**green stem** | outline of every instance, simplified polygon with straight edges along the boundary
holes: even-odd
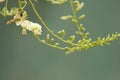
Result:
[[[24,4],[22,8],[23,9],[26,7],[27,3],[27,2],[28,1],[24,0]]]
[[[21,7],[20,0],[18,0],[18,5],[21,10]]]
[[[76,12],[73,5],[72,0],[69,0],[72,10],[73,15],[75,20],[76,20],[76,23],[75,23],[79,31],[80,31],[78,19],[77,20]]]
[[[27,1],[25,0],[24,0],[22,4],[20,0],[18,0],[18,4],[20,9],[24,9],[26,6],[27,5]]]
[[[50,44],[44,41],[37,36],[34,35],[35,38],[40,42],[51,47],[56,48],[61,50],[65,50],[65,48],[64,48]]]
[[[78,45],[73,43],[67,41],[53,33],[53,31],[49,29],[45,22],[44,22],[38,13],[34,5],[31,0],[29,0],[30,3],[36,15],[44,26],[53,36],[62,41],[69,44],[74,45]]]
[[[7,10],[8,8],[8,0],[6,0],[5,6]]]

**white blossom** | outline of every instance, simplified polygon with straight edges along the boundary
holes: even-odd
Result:
[[[31,31],[32,29],[35,35],[41,35],[42,30],[40,29],[42,28],[41,25],[40,25],[37,23],[32,23],[31,26]]]
[[[22,34],[26,34],[26,31],[24,30],[26,30],[30,31],[34,33],[34,35],[41,35],[42,32],[41,27],[42,29],[41,25],[37,24],[39,23],[34,23],[28,20],[23,20],[25,21],[17,21],[16,24],[17,26],[21,26],[23,29]]]
[[[21,25],[22,21],[16,21],[16,25],[19,26]]]
[[[29,28],[30,24],[30,21],[26,20],[22,21],[20,25],[22,25],[20,26],[27,29],[28,26]]]

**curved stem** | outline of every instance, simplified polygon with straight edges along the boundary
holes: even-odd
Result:
[[[49,29],[45,22],[44,22],[38,13],[34,5],[31,0],[29,0],[30,3],[36,15],[44,26],[53,36],[62,41],[71,45],[77,45],[77,44],[69,42],[60,37],[53,33],[53,31]]]
[[[21,3],[21,2],[22,1],[18,0],[18,4],[20,9],[24,9],[26,7],[27,3],[27,1],[25,0]]]
[[[24,0],[24,6],[21,8],[24,9],[26,7],[27,3],[27,2],[28,1]]]
[[[56,48],[61,50],[65,50],[65,48],[53,45],[46,42],[41,39],[37,36],[34,35],[35,38],[40,42],[51,47]]]

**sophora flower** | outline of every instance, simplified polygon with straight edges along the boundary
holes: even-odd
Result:
[[[23,28],[22,33],[24,35],[28,34],[26,32],[27,30],[33,32],[35,36],[36,35],[41,35],[42,32],[41,27],[42,29],[41,25],[37,24],[39,23],[34,23],[28,20],[23,20],[25,21],[16,21],[16,25],[19,26],[21,26]]]

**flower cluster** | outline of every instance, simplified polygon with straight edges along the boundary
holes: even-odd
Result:
[[[27,35],[27,30],[33,32],[35,36],[36,35],[41,35],[42,32],[41,27],[42,29],[41,25],[40,25],[37,23],[31,22],[33,21],[26,20],[27,16],[27,12],[18,8],[14,8],[15,12],[10,12],[13,13],[14,16],[13,19],[9,20],[7,23],[7,24],[11,24],[15,22],[17,26],[21,26],[23,28],[22,33],[23,35]],[[13,10],[13,9],[12,8],[12,10]]]
[[[21,26],[23,28],[22,33],[24,35],[28,34],[26,32],[27,30],[33,32],[35,36],[36,35],[41,35],[42,32],[41,27],[42,29],[41,25],[37,24],[39,23],[34,23],[28,20],[23,20],[25,21],[16,21],[16,25],[19,26]]]
[[[99,37],[95,40],[93,41],[89,36],[90,33],[88,32],[86,32],[86,30],[84,26],[81,22],[81,20],[85,18],[85,16],[84,14],[80,15],[78,14],[84,6],[84,2],[79,2],[79,0],[44,0],[50,2],[53,4],[60,5],[69,1],[69,5],[71,8],[72,15],[71,13],[67,15],[61,17],[62,20],[68,20],[70,19],[75,25],[77,29],[73,32],[71,33],[76,33],[71,35],[70,35],[65,32],[67,31],[63,29],[56,32],[49,28],[49,27],[39,14],[39,13],[36,8],[32,1],[38,1],[36,0],[19,0],[17,1],[19,5],[18,6],[20,7],[14,7],[9,10],[8,11],[7,5],[8,7],[8,1],[10,0],[0,0],[0,4],[1,3],[5,1],[6,2],[4,7],[0,10],[0,15],[5,16],[5,17],[12,16],[13,18],[11,20],[7,21],[7,25],[8,24],[16,23],[16,26],[21,26],[23,35],[27,35],[27,31],[29,31],[33,33],[34,34],[33,36],[40,42],[48,46],[62,50],[65,50],[67,55],[73,52],[78,51],[86,50],[88,49],[99,45],[102,46],[106,44],[110,45],[109,44],[110,42],[119,38],[120,37],[120,33],[116,32],[117,33],[110,35],[109,33],[108,36],[103,38]],[[40,36],[42,32],[41,25],[38,24],[28,20],[27,10],[26,12],[24,9],[27,5],[27,2],[29,2],[35,14],[44,27],[49,33],[45,34],[47,33],[43,34],[46,35],[44,38],[38,36],[39,34]],[[78,39],[79,37],[77,36],[80,36],[80,39]],[[62,42],[59,42],[60,41]],[[64,44],[66,45],[63,45]]]
[[[74,1],[74,3],[76,7],[75,11],[76,10],[77,11],[81,10],[84,6],[84,2],[81,2],[81,3],[78,1]]]

